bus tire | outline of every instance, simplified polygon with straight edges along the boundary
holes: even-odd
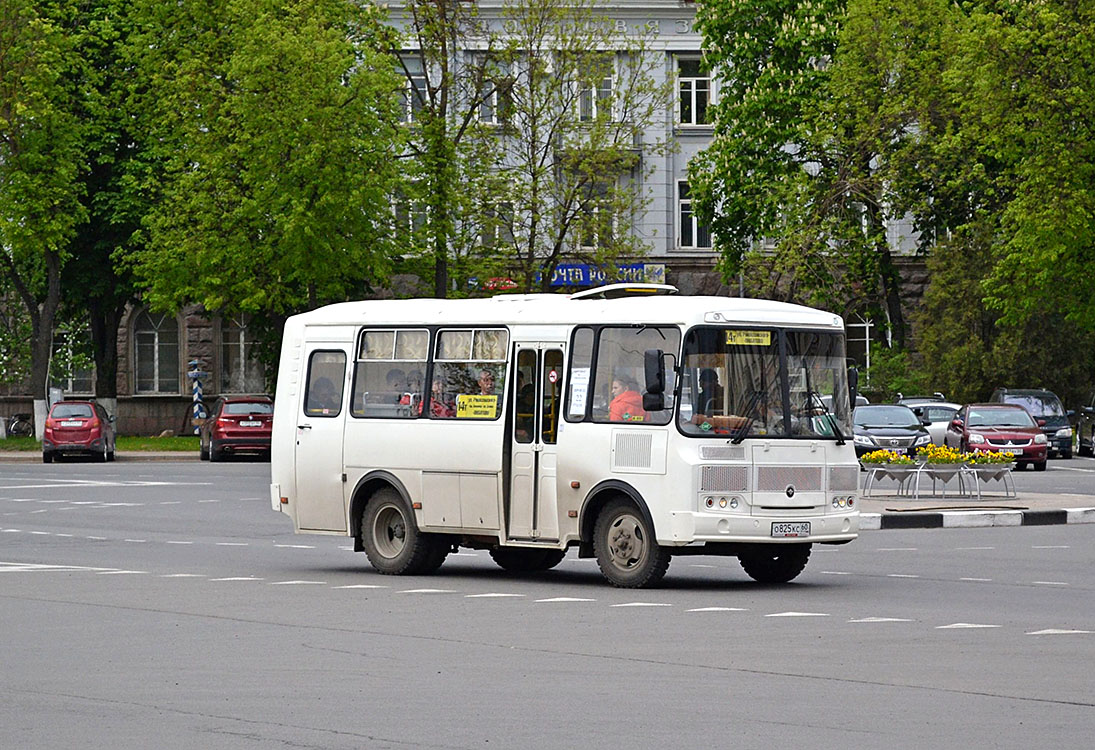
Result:
[[[419,532],[410,508],[399,493],[390,487],[377,490],[366,506],[361,525],[362,545],[371,564],[380,573],[390,575],[401,575],[427,573],[437,569],[442,564],[449,549],[438,538]]]
[[[671,556],[668,550],[660,546],[656,541],[653,529],[638,508],[628,500],[618,499],[609,502],[600,512],[595,523],[593,545],[598,565],[604,577],[614,586],[622,588],[644,588],[656,584],[667,572]]]
[[[489,550],[489,554],[497,565],[507,571],[521,573],[542,572],[552,569],[562,561],[566,554],[566,550],[500,547]]]
[[[746,573],[757,582],[768,584],[787,583],[799,575],[805,567],[811,552],[811,543],[778,545],[759,545],[748,552],[739,555],[739,562]]]

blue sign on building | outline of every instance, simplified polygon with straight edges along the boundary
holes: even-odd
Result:
[[[555,268],[551,281],[551,286],[596,286],[612,283],[628,282],[641,283],[665,283],[665,265],[653,263],[635,263],[616,266],[616,275],[610,279],[606,268],[587,264],[560,264]]]

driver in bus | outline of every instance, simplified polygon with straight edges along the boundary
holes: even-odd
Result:
[[[310,414],[326,414],[332,411],[337,411],[339,407],[339,397],[331,380],[321,375],[313,382],[308,394],[306,411]]]

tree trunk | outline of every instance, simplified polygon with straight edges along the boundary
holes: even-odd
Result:
[[[49,379],[49,367],[52,350],[52,336],[56,315],[60,302],[61,294],[60,275],[61,263],[59,255],[53,251],[47,251],[44,257],[46,269],[46,294],[44,299],[36,304],[31,311],[32,326],[30,390],[34,399],[35,425],[35,433],[38,440],[43,439],[45,418],[48,410],[47,391]]]

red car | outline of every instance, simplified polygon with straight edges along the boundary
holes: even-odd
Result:
[[[1041,428],[1027,411],[1020,406],[997,403],[967,404],[959,409],[944,436],[944,445],[964,452],[975,451],[995,451],[1012,454],[1018,469],[1025,469],[1028,464],[1033,464],[1036,471],[1045,471],[1047,456],[1047,439]]]
[[[99,403],[88,401],[61,401],[53,404],[46,420],[42,445],[44,463],[51,463],[55,456],[78,454],[88,455],[103,462],[114,460],[116,436],[114,420]]]
[[[224,396],[217,402],[209,419],[200,428],[200,456],[202,460],[219,461],[229,454],[264,454],[269,457],[271,443],[273,400],[267,396]]]

